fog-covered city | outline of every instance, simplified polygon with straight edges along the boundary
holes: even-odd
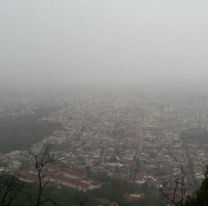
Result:
[[[208,1],[137,0],[124,1],[120,0],[105,1],[85,0],[35,0],[16,0],[10,1],[0,0],[0,175],[0,206],[56,205],[64,206],[207,206],[208,184],[208,107],[208,61],[207,57],[208,51]]]

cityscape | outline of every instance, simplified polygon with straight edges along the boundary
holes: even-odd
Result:
[[[208,1],[185,0],[181,1],[170,0],[5,0],[0,0],[0,206],[208,206],[208,63]]]
[[[110,92],[109,91],[95,90],[81,95],[75,94],[65,95],[61,98],[54,99],[53,106],[50,98],[43,103],[57,108],[49,112],[38,121],[60,124],[60,127],[28,148],[6,152],[0,155],[1,171],[14,174],[22,181],[29,183],[37,183],[37,174],[34,168],[34,159],[29,155],[29,151],[36,153],[49,146],[54,157],[55,161],[46,167],[47,171],[46,176],[57,188],[66,187],[72,188],[84,192],[99,189],[106,183],[100,177],[110,178],[128,182],[140,186],[146,184],[152,187],[160,188],[165,183],[172,180],[179,175],[182,167],[185,173],[185,181],[190,194],[198,188],[204,178],[204,174],[208,160],[208,142],[203,140],[207,136],[208,104],[208,98],[198,93],[194,94],[185,93],[181,96],[173,92],[168,94],[164,91],[156,92],[154,90],[146,91]],[[1,115],[2,119],[9,116],[16,117],[34,114],[40,103],[34,103],[33,98],[22,97],[15,103],[16,111],[8,113],[4,111],[9,107],[13,108],[13,104],[1,102]],[[136,194],[129,194],[127,198],[140,199],[146,196],[142,193]],[[198,140],[195,140],[197,134]]]

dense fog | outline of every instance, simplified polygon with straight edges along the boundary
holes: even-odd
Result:
[[[14,0],[10,1],[0,0],[0,83],[6,87],[37,86],[67,86],[72,84],[79,85],[91,85],[100,84],[105,86],[114,84],[119,85],[134,85],[145,82],[167,83],[174,84],[184,82],[204,83],[206,79],[207,73],[208,34],[207,13],[208,1],[185,0],[181,1],[163,0],[132,0],[128,1],[120,0],[78,0]]]

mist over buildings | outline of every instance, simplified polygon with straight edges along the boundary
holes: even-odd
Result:
[[[47,87],[54,87],[76,85],[102,85],[106,86],[113,85],[138,85],[142,83],[177,84],[182,82],[197,83],[206,83],[208,72],[207,67],[208,61],[207,57],[208,51],[208,26],[207,22],[208,16],[208,2],[203,0],[198,1],[192,0],[175,1],[169,0],[132,0],[128,1],[120,0],[48,0],[0,0],[0,87],[30,87],[34,86]]]

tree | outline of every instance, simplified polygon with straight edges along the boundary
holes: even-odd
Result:
[[[179,175],[172,181],[168,182],[166,182],[161,188],[161,192],[164,197],[174,206],[182,206],[185,202],[186,199],[188,195],[187,194],[187,188],[185,184],[185,175],[184,170],[182,165],[180,171]]]
[[[24,183],[18,180],[15,176],[16,175],[9,175],[5,174],[0,176],[0,206],[8,206],[12,205],[12,204],[17,196],[18,195],[21,193],[27,194],[25,193],[27,192],[23,192]]]
[[[57,204],[52,199],[48,198],[45,198],[44,200],[43,195],[45,190],[48,185],[53,183],[48,176],[47,166],[55,161],[50,151],[50,146],[48,146],[41,151],[42,152],[37,153],[29,152],[30,154],[33,158],[35,162],[35,169],[37,174],[38,182],[38,190],[36,199],[35,204],[35,206],[39,206],[44,204],[48,202],[52,203],[51,204],[56,206]]]
[[[207,169],[205,173],[205,177],[201,184],[200,188],[196,191],[195,196],[190,197],[189,196],[186,200],[184,205],[182,206],[207,206],[208,204],[208,167],[207,165]]]

